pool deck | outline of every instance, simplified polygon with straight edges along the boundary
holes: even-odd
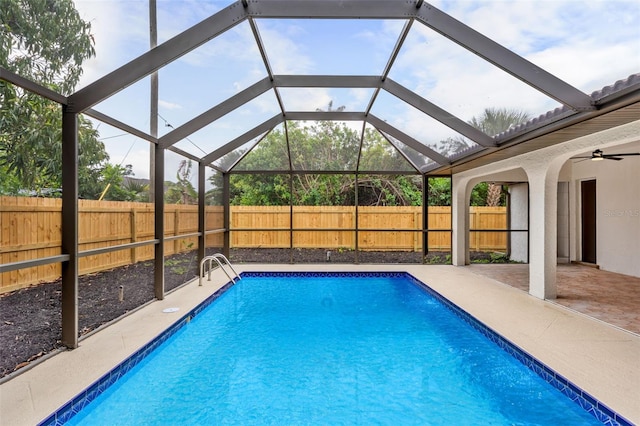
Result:
[[[237,271],[407,271],[506,338],[633,423],[640,423],[640,335],[618,328],[555,303],[539,300],[518,289],[464,267],[427,265],[271,265],[248,264],[235,266]],[[201,287],[195,281],[170,294],[162,301],[153,302],[81,341],[79,348],[56,354],[0,385],[0,425],[34,425],[44,419],[156,336],[214,292],[229,279],[217,269],[212,275],[212,281]],[[178,312],[163,314],[163,308],[178,307]]]

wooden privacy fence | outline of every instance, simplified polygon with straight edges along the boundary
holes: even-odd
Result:
[[[61,212],[61,199],[14,197],[0,197],[0,263],[10,263],[52,256],[61,254],[62,227]],[[83,251],[131,243],[154,240],[154,221],[153,204],[146,203],[79,200],[78,230],[79,240],[79,251]],[[84,256],[79,259],[79,271],[81,275],[100,271],[152,259],[154,255],[154,245],[150,244],[142,247],[124,249],[102,254]],[[61,276],[61,264],[54,263],[30,268],[25,268],[0,274],[0,293],[17,289],[36,283],[55,280]],[[165,238],[194,233],[198,231],[198,216],[197,205],[166,205],[164,217]],[[165,256],[192,250],[197,247],[197,236],[172,239],[165,243]],[[222,206],[208,206],[206,210],[206,225],[208,230],[219,229],[223,226]],[[222,247],[222,234],[207,235],[206,245]]]
[[[363,250],[389,250],[422,251],[422,207],[358,207],[346,206],[294,206],[291,219],[289,206],[232,206],[230,214],[231,248],[313,248],[354,249],[356,234],[354,230],[358,226],[358,249]],[[0,263],[10,263],[53,256],[61,253],[61,199],[14,197],[0,197]],[[154,239],[154,223],[153,204],[146,203],[79,200],[79,251],[83,251],[131,243],[148,241]],[[198,231],[197,205],[165,205],[165,250],[165,256],[197,249],[197,236],[187,236]],[[112,252],[81,257],[79,261],[79,274],[86,274],[152,259],[154,251],[153,244],[118,250]],[[61,273],[61,264],[55,263],[34,267],[21,269],[0,274],[0,293],[59,278]],[[450,207],[428,207],[428,245],[430,251],[450,251],[451,228]],[[506,229],[506,209],[501,207],[471,207],[470,229]],[[506,233],[482,233],[472,232],[470,236],[470,250],[504,251],[506,247]],[[223,207],[209,205],[206,209],[206,230],[223,229]],[[223,234],[207,234],[206,247],[223,247]],[[291,224],[296,231],[290,231]]]
[[[352,206],[296,206],[292,208],[288,206],[232,206],[231,210],[230,227],[232,231],[230,247],[241,248],[333,248],[355,249],[356,221],[358,230],[358,249],[376,251],[422,251],[422,207],[376,207],[364,206],[356,208]],[[451,207],[447,206],[428,207],[428,247],[430,251],[451,251]],[[470,207],[470,229],[506,229],[507,216],[505,207]],[[507,232],[472,232],[470,236],[470,251],[506,251]],[[294,231],[290,232],[290,221]]]
[[[357,214],[354,206],[294,206],[290,217],[291,207],[233,206],[231,213],[231,229],[238,229],[231,236],[231,247],[264,248],[312,248],[355,249],[356,221],[358,230],[358,249],[363,250],[389,251],[393,250],[414,251],[422,251],[422,207],[358,207]],[[432,229],[450,230],[450,207],[430,207],[429,212],[429,220],[436,224]],[[429,247],[433,249],[448,249],[450,245],[450,232],[438,232],[429,235]],[[297,231],[290,232],[290,220]],[[264,229],[280,229],[275,231]]]

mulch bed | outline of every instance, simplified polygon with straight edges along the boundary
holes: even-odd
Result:
[[[61,279],[53,282],[44,283],[0,295],[0,378],[28,365],[31,362],[63,346],[60,341],[62,333],[61,323],[62,289]],[[79,335],[83,336],[93,330],[154,299],[154,271],[153,262],[147,261],[93,274],[80,276],[78,280],[79,297],[78,304],[79,326]],[[197,260],[194,254],[183,254],[165,259],[165,290],[169,291],[197,276]],[[124,298],[120,301],[120,285]]]
[[[63,346],[61,342],[61,280],[45,283],[0,295],[0,379],[28,365],[33,361]],[[78,308],[80,337],[154,299],[154,271],[153,262],[147,261],[98,273],[80,276],[78,280],[79,295]],[[273,264],[304,263],[356,263],[356,253],[352,250],[297,249],[292,251],[288,249],[232,249],[229,258],[232,263],[269,263]],[[165,291],[170,291],[198,276],[197,252],[196,251],[165,258]],[[357,260],[361,263],[421,263],[421,254],[413,252],[360,252]],[[448,263],[446,253],[431,253],[426,263]]]

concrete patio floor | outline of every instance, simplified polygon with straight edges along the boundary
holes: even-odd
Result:
[[[237,271],[407,271],[521,348],[633,423],[640,423],[640,335],[626,331],[562,306],[557,302],[542,301],[486,275],[497,272],[499,268],[491,269],[492,264],[467,267],[407,265],[274,265],[245,264],[236,266]],[[215,270],[212,281],[201,287],[195,281],[170,294],[162,301],[154,302],[81,341],[80,348],[64,351],[37,364],[32,368],[0,385],[0,425],[33,425],[44,419],[156,336],[228,281],[221,271]],[[506,271],[515,277],[524,271],[513,268]],[[179,307],[179,312],[163,313],[166,307]],[[568,291],[560,300],[572,297]],[[571,274],[588,274],[593,271],[577,272]],[[597,299],[605,292],[601,289]]]
[[[557,299],[550,301],[631,332],[640,334],[640,278],[619,274],[580,264],[559,264],[557,270]],[[473,264],[464,267],[476,273],[491,278],[519,289],[528,292],[529,264]]]

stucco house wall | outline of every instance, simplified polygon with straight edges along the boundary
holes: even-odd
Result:
[[[623,161],[606,160],[600,161],[580,161],[571,163],[571,195],[570,214],[572,219],[570,224],[571,244],[571,260],[581,260],[581,214],[580,183],[584,180],[596,179],[596,263],[604,270],[640,277],[640,156],[626,157]],[[640,152],[640,142],[608,148],[605,152],[615,153],[624,152]]]
[[[528,212],[529,208],[528,201],[528,184],[526,183],[509,184],[510,204],[510,228],[516,230],[528,230]],[[528,234],[525,232],[512,232],[510,235],[510,256],[511,260],[523,262],[528,262]]]
[[[536,297],[551,299],[556,297],[556,267],[560,253],[558,244],[562,238],[569,237],[569,253],[571,260],[581,260],[580,245],[580,206],[579,187],[582,180],[595,178],[598,182],[596,192],[597,220],[597,262],[602,269],[634,276],[640,276],[640,171],[639,156],[627,157],[621,161],[606,160],[598,162],[588,160],[577,162],[571,158],[577,155],[586,155],[598,148],[608,153],[640,152],[640,120],[595,133],[552,146],[454,174],[452,195],[453,231],[452,261],[454,265],[468,264],[468,224],[465,219],[471,187],[481,181],[529,182],[529,293]],[[559,203],[568,204],[568,215],[559,207]],[[558,185],[567,181],[569,185]]]

